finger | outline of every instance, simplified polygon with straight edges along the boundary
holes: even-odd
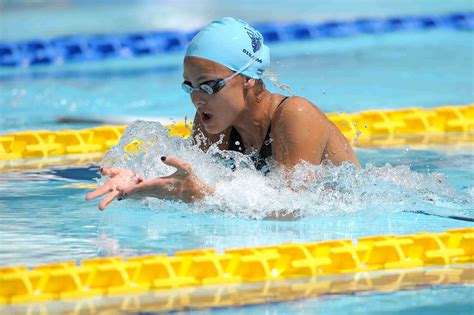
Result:
[[[114,191],[109,194],[100,202],[99,207],[99,208],[101,211],[105,209],[107,206],[109,204],[116,198],[119,193],[118,191]]]
[[[182,175],[183,173],[182,171],[178,170],[177,171],[169,175],[160,177],[160,179],[172,179],[174,178],[178,175]]]
[[[90,200],[101,196],[107,193],[112,191],[112,188],[107,183],[97,189],[87,194],[85,198],[86,200]]]
[[[140,177],[136,175],[134,175],[131,179],[134,183],[139,184],[143,182],[144,180],[144,178],[142,177]]]
[[[144,184],[137,184],[133,185],[120,185],[116,187],[116,188],[119,193],[118,197],[120,200],[131,196],[145,190],[145,187],[142,185]]]
[[[142,181],[140,184],[126,185],[120,185],[116,188],[119,192],[120,193],[119,197],[122,198],[126,198],[131,196],[132,195],[140,193],[148,190],[152,190],[154,191],[162,189],[165,185],[169,184],[167,180],[164,180],[160,178],[159,178],[151,180],[146,181]]]
[[[169,156],[168,157],[162,156],[161,159],[164,164],[171,166],[176,168],[181,175],[187,175],[191,173],[192,172],[191,168],[189,164],[183,161],[182,161],[175,157]]]

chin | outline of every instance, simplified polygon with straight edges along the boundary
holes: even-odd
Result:
[[[206,128],[206,130],[209,134],[214,135],[218,134],[222,132],[222,130],[213,128]]]
[[[223,131],[227,128],[223,128],[218,126],[214,126],[210,125],[212,126],[205,126],[206,131],[210,134],[214,135],[223,133]]]

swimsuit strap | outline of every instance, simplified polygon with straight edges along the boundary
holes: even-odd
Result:
[[[265,138],[265,139],[259,152],[260,157],[261,159],[265,159],[271,156],[272,156],[272,152],[271,137],[270,138],[271,132],[271,121]],[[277,106],[275,110],[275,111],[290,97],[286,96],[280,102]]]
[[[263,168],[266,164],[265,159],[272,156],[271,133],[271,122],[270,122],[265,139],[257,156],[253,156],[252,159],[254,162],[256,169],[259,170]],[[229,143],[228,150],[244,153],[245,149],[243,145],[243,141],[240,134],[238,132],[233,126],[230,132],[229,139]],[[276,110],[290,97],[286,96],[280,102],[277,106],[275,110]]]
[[[284,102],[289,98],[289,96],[285,96],[280,102],[277,106],[275,110],[276,111],[283,103]]]

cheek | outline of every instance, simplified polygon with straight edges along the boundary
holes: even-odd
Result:
[[[218,97],[217,96],[211,101],[209,103],[215,118],[214,122],[206,127],[207,131],[213,134],[222,132],[233,124],[241,112],[241,109],[239,105],[226,98],[224,95]]]
[[[242,92],[238,87],[232,86],[227,86],[216,95],[216,100],[217,100],[221,103],[225,104],[225,107],[230,111],[238,111],[240,112],[243,108],[245,104],[245,102],[244,97]]]
[[[242,110],[242,107],[241,102],[235,99],[235,97],[231,95],[219,95],[219,97],[216,97],[215,103],[215,107],[216,111],[217,112],[221,115],[224,115],[228,117],[239,115]]]

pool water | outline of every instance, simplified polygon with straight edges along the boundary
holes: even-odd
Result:
[[[439,232],[450,229],[474,226],[472,222],[449,217],[474,219],[474,151],[472,145],[424,148],[356,149],[357,155],[365,169],[321,167],[326,174],[323,181],[306,187],[307,191],[298,195],[283,187],[277,175],[265,177],[254,174],[244,167],[232,173],[211,156],[198,153],[183,140],[168,138],[159,124],[136,122],[128,129],[118,149],[108,154],[107,165],[127,166],[148,177],[168,174],[171,170],[152,157],[163,155],[175,155],[185,158],[205,181],[218,187],[218,195],[194,206],[168,201],[151,200],[115,202],[103,212],[97,211],[97,202],[85,202],[84,197],[89,190],[80,185],[97,183],[98,164],[71,165],[39,170],[0,172],[0,265],[32,265],[104,256],[133,256],[154,253],[172,254],[180,250],[199,248],[215,248],[219,251],[229,248],[296,242],[356,238],[370,235]],[[338,39],[272,44],[272,71],[280,75],[279,81],[290,86],[294,93],[309,98],[325,112],[352,112],[369,109],[420,107],[428,108],[442,105],[471,103],[474,98],[472,33],[441,29],[425,32],[412,32]],[[161,121],[179,120],[192,117],[194,109],[188,96],[180,91],[182,54],[172,54],[156,57],[20,69],[0,69],[0,134],[24,130],[80,128],[95,126],[91,124],[61,124],[56,121],[61,117],[101,118],[109,122],[130,123],[137,118]],[[121,2],[112,13],[118,17],[97,25],[100,15],[108,11],[108,3],[101,3],[96,7],[87,1],[74,3],[60,7],[36,5],[34,12],[22,2],[8,1],[1,20],[2,40],[18,40],[37,37],[48,38],[72,33],[117,32],[162,28],[191,29],[199,26],[216,16],[230,15],[237,9],[227,3],[211,14],[198,14],[185,25],[176,24],[185,11],[175,10],[167,1],[160,1],[158,6],[147,1]],[[387,293],[347,295],[218,310],[218,314],[263,313],[273,314],[308,313],[336,314],[350,310],[354,313],[472,314],[472,286],[447,286]],[[316,6],[317,15],[307,14],[307,7],[314,1],[305,1],[299,6],[283,6],[274,12],[276,21],[318,21],[366,16],[367,8],[375,7],[370,16],[385,16],[401,14],[439,14],[472,9],[469,1],[401,1],[394,5],[376,5],[375,1],[358,2],[342,1]],[[148,148],[149,156],[126,156],[120,148],[136,136],[157,140]],[[250,10],[253,2],[243,0],[243,8],[236,12],[250,21],[265,21],[263,13],[274,1],[266,1],[254,11]],[[264,217],[274,207],[289,210],[300,207],[302,216],[292,220],[271,220]],[[138,11],[145,15],[155,12],[172,16],[161,24],[132,16]],[[20,17],[29,19],[45,28],[26,28]],[[216,3],[208,0],[202,7],[210,8]],[[293,175],[297,182],[302,176],[297,172]],[[87,14],[90,24],[85,23],[83,12]],[[266,81],[272,92],[278,90]],[[121,19],[128,19],[129,23],[117,23]],[[61,30],[53,25],[65,25]],[[75,20],[66,16],[82,17]]]
[[[0,5],[2,9],[2,18],[0,22],[0,33],[3,40],[23,40],[35,38],[50,38],[74,34],[118,33],[163,29],[196,29],[214,19],[226,16],[238,17],[253,23],[262,22],[284,22],[303,21],[314,22],[351,19],[357,17],[376,17],[418,15],[434,15],[452,12],[463,12],[472,10],[472,3],[468,0],[452,0],[448,2],[441,0],[400,0],[395,3],[390,0],[366,0],[362,2],[349,0],[322,1],[298,0],[295,4],[283,1],[261,0],[257,6],[254,0],[242,0],[237,4],[215,0],[205,0],[198,3],[191,0],[168,1],[164,0],[151,1],[145,0],[119,0],[112,3],[107,1],[93,2],[86,0],[78,0],[59,3],[46,0],[5,0]]]
[[[366,198],[364,207],[354,205],[349,197],[364,198],[355,194],[349,195],[337,191],[327,195],[327,203],[311,204],[311,200],[304,204],[307,216],[292,221],[263,220],[255,213],[247,210],[255,207],[263,212],[266,208],[256,206],[259,202],[266,203],[266,194],[275,194],[258,182],[249,188],[240,187],[234,192],[221,191],[220,199],[227,202],[226,211],[221,211],[215,207],[216,200],[212,199],[206,204],[192,207],[176,202],[151,200],[142,202],[127,200],[114,203],[103,212],[97,210],[97,202],[85,202],[84,197],[88,190],[75,187],[80,184],[94,183],[90,178],[97,177],[97,167],[55,168],[43,171],[1,174],[0,219],[0,237],[3,243],[0,249],[0,264],[5,265],[31,265],[57,261],[76,260],[100,256],[132,256],[153,253],[164,253],[171,254],[179,250],[198,248],[215,248],[220,251],[230,248],[276,244],[290,241],[301,242],[337,239],[351,239],[370,235],[415,233],[420,231],[438,232],[450,229],[473,226],[474,223],[446,218],[451,215],[473,218],[472,201],[473,156],[471,152],[454,154],[442,151],[406,151],[402,149],[373,150],[357,151],[363,165],[370,161],[376,171],[398,183],[388,183],[378,195],[376,186],[369,186],[375,171],[364,174],[361,181],[367,180],[369,188],[364,190]],[[402,182],[412,175],[425,175],[420,186],[429,186],[434,172],[443,174],[447,181],[437,190],[420,191],[411,183],[404,186]],[[227,186],[236,185],[242,178],[238,175],[228,181]],[[444,196],[441,190],[452,189],[452,195]],[[422,211],[433,215],[415,213],[411,211]],[[235,203],[235,195],[239,196],[239,202]],[[278,194],[289,194],[286,190]],[[412,164],[411,169],[403,167]],[[384,166],[388,162],[394,166]],[[340,200],[330,199],[340,196]],[[286,206],[292,206],[288,200]],[[242,177],[249,175],[243,172]]]
[[[254,305],[237,308],[220,308],[211,312],[207,311],[193,311],[193,314],[301,314],[307,314],[309,309],[314,314],[346,314],[350,309],[350,314],[361,314],[368,315],[375,314],[415,314],[424,315],[428,314],[465,315],[471,314],[474,310],[471,300],[472,298],[472,287],[466,287],[462,286],[454,287],[432,286],[434,287],[407,291],[389,292],[365,293],[350,295],[332,295],[298,301],[281,303],[270,303],[262,305]]]
[[[441,29],[437,31],[398,33],[375,36],[361,36],[350,38],[315,41],[302,41],[271,45],[272,59],[271,71],[279,75],[279,82],[289,85],[294,94],[308,98],[326,112],[353,112],[371,109],[415,107],[433,107],[452,104],[458,105],[470,103],[474,98],[472,70],[474,66],[473,58],[474,44],[472,33]],[[71,64],[58,67],[39,67],[28,69],[0,69],[1,95],[0,133],[29,129],[49,129],[84,128],[92,125],[57,124],[60,117],[98,119],[113,123],[127,124],[137,118],[144,118],[162,121],[181,120],[185,117],[192,118],[195,111],[187,95],[181,90],[182,74],[182,54],[171,54],[163,57]],[[269,80],[265,80],[267,87],[274,92],[284,92],[275,88]],[[30,121],[31,114],[36,118]]]

